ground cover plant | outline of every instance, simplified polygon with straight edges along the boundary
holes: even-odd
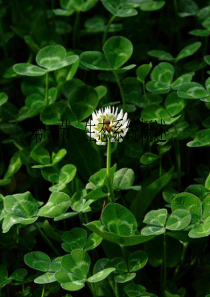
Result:
[[[172,1],[138,0],[81,0],[9,1],[1,0],[0,5],[0,82],[0,237],[0,297],[27,296],[33,297],[56,296],[75,297],[79,296],[92,297],[186,297],[191,296],[210,297],[210,251],[209,247],[210,225],[210,68],[209,36],[210,32],[210,6],[207,0],[176,0]]]

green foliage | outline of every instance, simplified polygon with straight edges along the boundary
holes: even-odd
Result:
[[[170,90],[170,84],[172,81],[174,74],[174,68],[171,64],[163,62],[162,62],[154,68],[151,74],[151,77],[152,81],[151,81],[146,84],[147,89],[151,92],[158,94],[164,94],[169,92]]]
[[[104,279],[111,273],[115,270],[115,268],[111,268],[105,269],[99,272],[88,278],[87,278],[90,265],[91,261],[89,256],[86,252],[79,249],[74,249],[71,254],[63,257],[61,263],[61,269],[56,272],[55,275],[56,280],[61,284],[62,288],[69,291],[76,291],[83,288],[85,284],[85,281],[92,283],[100,281]]]
[[[123,0],[117,1],[103,0],[102,2],[105,8],[111,13],[115,16],[122,17],[129,17],[134,16],[138,13],[136,9],[134,9],[135,5],[135,1],[129,1],[132,2],[128,4],[124,1]]]
[[[36,56],[36,61],[39,66],[33,65],[29,63],[23,63],[14,65],[13,69],[16,73],[20,75],[31,76],[41,76],[47,73],[48,72],[57,70],[70,65],[74,63],[78,60],[78,56],[74,55],[70,56],[66,56],[66,51],[64,47],[59,45],[54,45],[50,46],[47,46],[41,49]]]
[[[96,108],[98,104],[98,96],[96,92],[93,87],[87,86],[80,86],[75,89],[70,93],[69,98],[68,97],[70,107],[73,113],[78,121],[81,121],[88,117]]]
[[[45,272],[48,271],[50,264],[50,259],[45,253],[41,252],[33,252],[26,254],[24,258],[25,263],[30,267],[37,270]]]
[[[168,217],[167,210],[165,209],[153,210],[147,213],[145,217],[143,222],[149,226],[143,228],[141,232],[141,234],[145,236],[154,235],[158,235],[163,234],[166,230],[167,229],[177,231],[185,229],[190,223],[192,218],[192,214],[187,208],[183,209],[178,207],[172,207],[173,212]],[[176,199],[177,195],[174,199]]]
[[[136,232],[137,228],[137,223],[134,216],[124,207],[118,204],[109,203],[105,208],[102,215],[102,221],[105,227],[111,232],[120,235],[124,236],[123,235],[127,236],[132,235]]]
[[[106,42],[103,47],[103,49],[104,55],[100,52],[94,51],[83,52],[80,57],[80,63],[84,66],[90,69],[95,70],[102,70],[107,71],[118,70],[131,56],[133,52],[133,48],[132,44],[127,38],[120,36],[114,36],[116,37],[112,37],[108,40]],[[135,65],[130,65],[123,68],[120,69],[122,70],[126,70],[135,67]]]
[[[60,192],[61,193],[58,193],[55,192],[51,194],[47,203],[39,209],[38,216],[40,216],[52,218],[59,216],[64,213],[66,212],[70,205],[70,197],[64,193]]]
[[[210,56],[208,51],[210,31],[210,5],[208,0],[111,0],[7,1],[1,0],[0,5],[0,49],[1,53],[0,134],[0,297],[84,296],[89,297],[208,297],[210,292],[209,278],[210,194],[210,159],[209,155],[210,135]]]
[[[32,196],[30,192],[26,192],[22,194],[7,195],[4,199],[4,210],[2,228],[4,233],[8,232],[13,225],[17,224],[21,224],[25,225],[30,224],[35,222],[38,218],[36,215],[38,210],[37,202]]]

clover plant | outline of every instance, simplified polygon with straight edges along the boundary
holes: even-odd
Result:
[[[109,0],[9,1],[1,0],[0,5],[0,40],[1,61],[0,79],[1,83],[0,102],[0,297],[45,297],[49,296],[72,297],[82,296],[89,297],[210,297],[210,151],[210,54],[209,50],[210,22],[210,5],[208,0]]]

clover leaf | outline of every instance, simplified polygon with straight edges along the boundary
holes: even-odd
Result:
[[[66,51],[64,47],[60,45],[51,45],[43,48],[39,51],[36,57],[36,61],[39,66],[33,65],[29,63],[25,63],[15,64],[13,68],[16,74],[27,76],[40,76],[44,75],[48,72],[54,71],[70,65],[74,63],[80,58],[76,55],[72,55],[68,56],[66,55]]]
[[[115,36],[110,38],[105,42],[105,43],[103,47],[104,54],[100,52],[95,51],[91,51],[83,52],[80,56],[80,63],[84,66],[90,69],[95,70],[113,71],[114,70],[126,70],[135,67],[135,65],[130,65],[126,67],[122,68],[120,68],[131,56],[133,52],[133,48],[132,44],[127,38],[120,36]]]

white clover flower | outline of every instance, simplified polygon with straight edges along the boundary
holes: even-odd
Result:
[[[127,113],[123,114],[123,110],[122,109],[118,115],[117,111],[118,113],[118,109],[117,107],[115,112],[114,107],[107,107],[103,110],[104,109],[99,109],[99,110],[92,113],[92,117],[93,118],[88,121],[86,126],[89,131],[87,133],[90,137],[95,139],[97,145],[106,145],[106,144],[109,138],[111,142],[113,142],[117,141],[122,142],[124,137],[127,133],[130,122],[127,118]]]

